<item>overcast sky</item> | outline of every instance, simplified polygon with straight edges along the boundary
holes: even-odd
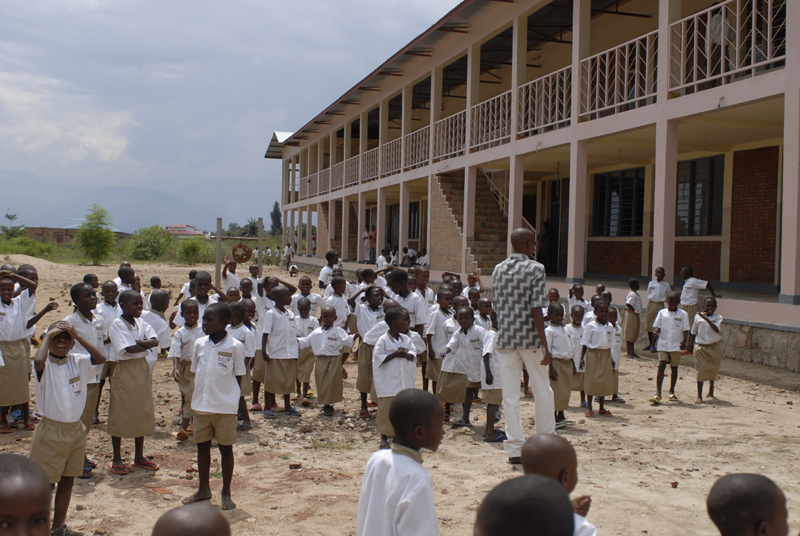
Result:
[[[294,131],[455,6],[458,0],[244,0],[238,1],[134,0],[0,0],[0,168],[4,183],[26,181],[29,173],[45,179],[45,184],[91,194],[58,210],[6,198],[3,208],[17,213],[26,226],[53,225],[84,214],[89,201],[116,207],[110,198],[129,195],[136,205],[163,192],[168,206],[179,206],[167,193],[188,204],[174,209],[174,217],[184,218],[186,207],[203,207],[193,224],[210,228],[216,215],[243,223],[250,217],[265,216],[280,193],[280,163],[262,158],[274,130]],[[168,212],[154,221],[153,212],[132,210],[133,214],[117,214],[129,231],[141,226],[176,223]],[[33,197],[47,194],[34,190]]]

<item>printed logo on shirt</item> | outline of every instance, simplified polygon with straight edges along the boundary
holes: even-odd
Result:
[[[73,396],[79,396],[81,393],[80,375],[69,380],[69,383],[71,387]]]

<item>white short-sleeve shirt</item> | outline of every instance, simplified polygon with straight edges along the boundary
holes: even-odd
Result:
[[[704,319],[698,314],[696,314],[692,325],[691,332],[695,337],[695,342],[702,345],[709,345],[721,341],[721,334],[713,330],[705,319]],[[714,314],[708,317],[718,329],[721,329],[721,325],[723,321],[723,317],[715,312]]]
[[[136,346],[138,340],[147,340],[157,338],[157,335],[150,325],[139,318],[134,318],[134,324],[129,324],[124,318],[120,316],[113,323],[109,331],[109,336],[113,350],[111,361],[119,361],[142,358],[146,358],[150,362],[155,349],[150,349],[143,352],[133,353],[127,353],[126,348]]]
[[[167,320],[157,312],[151,310],[143,313],[142,312],[141,319],[149,324],[155,332],[159,341],[159,346],[162,350],[166,350],[170,348],[171,343],[169,326]]]
[[[387,355],[404,348],[409,354],[416,355],[418,351],[408,335],[399,334],[397,340],[388,332],[378,339],[372,354],[373,376],[376,392],[379,398],[391,397],[395,396],[405,389],[414,388],[416,376],[416,357],[410,361],[404,358],[396,358],[386,362]]]
[[[41,372],[41,379],[38,371],[34,370],[35,383],[34,388],[38,411],[43,417],[66,423],[74,423],[79,421],[86,404],[87,392],[87,385],[91,379],[96,377],[96,373],[88,354],[81,354],[70,351],[65,358],[59,360],[49,355],[46,359],[44,368]]]
[[[191,370],[196,374],[194,382],[195,384],[191,406],[194,411],[219,414],[237,414],[240,395],[240,385],[235,377],[246,375],[244,345],[233,337],[228,334],[216,345],[208,336],[204,336],[195,341]]]
[[[195,298],[198,304],[199,314],[199,323],[202,324],[204,312],[211,305],[219,302],[219,297],[216,293],[208,296],[208,301],[204,304],[201,303]],[[178,313],[172,322],[178,326],[185,326],[185,320],[181,313],[181,309],[178,307]]]
[[[669,292],[671,288],[670,284],[664,281],[651,280],[648,284],[647,293],[646,295],[648,302],[665,302],[667,293]]]
[[[350,308],[346,298],[339,295],[333,294],[325,300],[327,305],[332,306],[336,311],[336,319],[333,326],[344,328],[347,323],[347,319],[349,315]]]
[[[313,331],[306,337],[299,338],[298,341],[300,348],[311,348],[316,357],[325,356],[329,357],[341,355],[344,348],[352,348],[353,344],[353,335],[348,335],[346,331],[340,327],[334,326],[329,329],[321,326]]]
[[[376,324],[383,321],[385,317],[384,311],[382,306],[378,306],[374,311],[367,303],[357,303],[355,311],[356,321],[359,334],[363,335],[368,333]]]
[[[288,310],[281,311],[277,308],[273,308],[268,311],[264,318],[263,325],[263,334],[268,336],[266,351],[267,356],[273,359],[297,359],[299,355],[298,343],[296,329],[295,316],[293,312]],[[260,346],[262,341],[258,341]]]
[[[29,310],[31,298],[28,292],[24,291],[19,295],[12,299],[8,305],[0,301],[0,341],[7,342],[16,341],[24,338],[27,331],[27,322],[26,311]]]
[[[255,333],[249,328],[242,323],[235,326],[227,326],[226,330],[230,336],[241,342],[244,348],[244,354],[246,358],[251,358],[255,356],[256,346]]]
[[[453,334],[446,347],[450,352],[443,361],[441,371],[467,374],[469,382],[479,382],[481,378],[480,370],[489,332],[473,324],[466,332],[459,330]]]
[[[591,309],[591,304],[584,299],[579,300],[574,296],[568,299],[568,305],[569,309],[568,314],[572,315],[571,314],[572,309],[575,305],[579,305],[586,311]]]
[[[596,321],[593,321],[584,326],[584,331],[581,340],[581,345],[585,346],[589,349],[610,349],[613,343],[613,327],[610,323],[602,324]]]
[[[317,318],[312,316],[305,318],[300,317],[299,315],[295,315],[294,319],[296,326],[296,332],[298,337],[306,337],[312,332],[319,327],[319,322]]]
[[[169,358],[178,358],[182,361],[190,361],[193,356],[195,342],[198,338],[203,336],[203,332],[199,323],[192,327],[184,326],[179,328],[173,336],[169,353]]]
[[[321,270],[318,278],[326,287],[330,285],[332,277],[333,270],[334,269],[330,266],[325,265]]]
[[[567,334],[565,330],[564,326],[557,326],[550,323],[545,329],[545,333],[548,344],[548,347],[553,358],[565,360],[571,360],[573,356],[571,345]]]
[[[633,307],[635,314],[640,314],[645,311],[643,305],[641,297],[637,292],[632,290],[627,294],[625,304]]]
[[[229,289],[234,288],[239,288],[240,284],[240,278],[234,273],[228,271],[224,279],[224,286],[223,290],[226,294]]]
[[[612,338],[611,355],[614,367],[615,370],[619,370],[620,365],[622,356],[621,352],[622,342],[622,329],[619,323],[611,328],[613,329]]]
[[[681,294],[680,304],[685,305],[697,305],[698,302],[699,290],[707,288],[708,283],[707,281],[698,279],[690,276],[685,282]]]
[[[680,351],[680,345],[683,340],[684,332],[689,330],[688,316],[686,312],[680,309],[673,312],[666,308],[660,310],[654,322],[654,328],[659,329],[659,333],[657,347],[659,351],[672,352]]]
[[[425,331],[425,337],[431,336],[431,346],[435,356],[428,356],[428,359],[438,359],[440,355],[444,352],[449,341],[452,335],[445,330],[445,323],[452,318],[453,314],[449,311],[445,312],[437,304],[437,309],[429,315],[429,319]]]
[[[582,349],[581,341],[584,331],[583,325],[576,326],[571,323],[566,325],[564,329],[570,343],[572,354],[573,363],[577,372],[584,372],[584,369],[580,365]]]
[[[316,317],[316,311],[318,306],[324,304],[324,299],[320,295],[310,292],[307,296],[301,293],[297,293],[292,296],[292,304],[291,306],[293,311],[296,315],[300,315],[297,303],[302,298],[307,298],[310,302],[310,316]]]
[[[418,325],[426,325],[427,321],[428,307],[423,299],[420,295],[414,292],[410,292],[404,297],[389,290],[387,295],[396,301],[408,311],[410,320],[410,328],[413,329]]]
[[[361,334],[362,343],[373,346],[377,344],[378,339],[384,334],[388,332],[389,326],[385,321],[379,321],[366,333]]]
[[[76,311],[64,318],[64,321],[69,322],[73,327],[81,336],[92,344],[99,350],[105,353],[105,341],[108,340],[108,331],[105,322],[101,316],[93,314],[91,319],[86,319],[80,312]],[[71,351],[76,354],[88,354],[88,351],[76,340]],[[97,376],[89,379],[88,383],[98,383],[98,377],[102,374],[103,364],[93,366]]]

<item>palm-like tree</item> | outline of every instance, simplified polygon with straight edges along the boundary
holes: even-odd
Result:
[[[258,220],[255,218],[250,218],[247,222],[242,228],[242,235],[248,237],[256,237],[258,234]]]

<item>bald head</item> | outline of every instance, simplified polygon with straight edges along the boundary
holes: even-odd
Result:
[[[218,509],[207,503],[196,503],[190,505],[182,506],[169,511],[158,520],[153,529],[152,536],[231,536],[230,526],[227,520]]]
[[[524,474],[538,474],[552,479],[562,483],[570,493],[577,483],[577,457],[573,446],[564,438],[555,434],[539,434],[529,438],[523,446],[521,455]]]
[[[394,308],[400,307],[400,305],[396,300],[392,299],[385,299],[382,304],[383,306],[384,311],[387,311]]]
[[[707,499],[708,515],[724,536],[749,536],[759,534],[773,534],[782,536],[788,533],[785,496],[779,487],[771,480],[763,475],[742,473],[723,476],[713,485]]]
[[[532,231],[524,228],[518,228],[511,232],[510,240],[512,247],[515,253],[524,253],[529,254],[532,252],[535,245],[536,237]]]

